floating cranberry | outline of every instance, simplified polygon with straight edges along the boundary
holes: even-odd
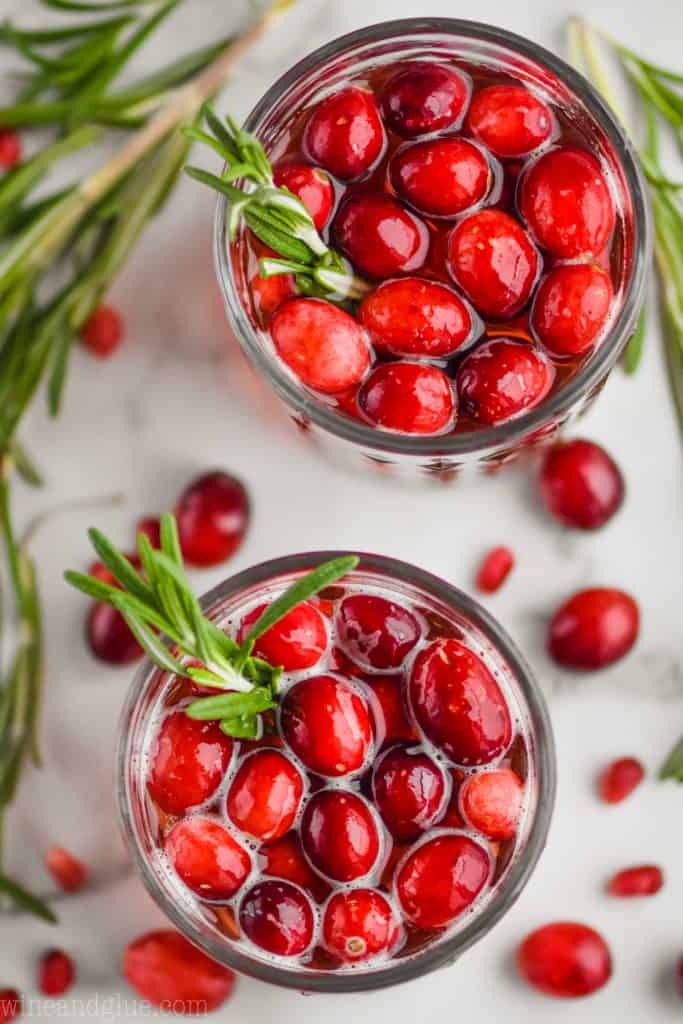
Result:
[[[121,613],[110,606],[96,601],[91,605],[86,624],[86,634],[89,648],[94,656],[101,661],[111,665],[124,665],[133,663],[143,657],[144,651],[133,634]]]
[[[251,755],[243,761],[230,786],[227,798],[228,816],[238,828],[264,842],[281,838],[290,830],[298,811],[303,791],[303,782],[300,774],[294,765],[285,755],[274,749],[264,749]]]
[[[624,757],[610,763],[601,774],[598,780],[598,794],[603,801],[610,804],[616,804],[621,802],[625,799],[638,787],[645,777],[645,770],[641,762],[633,757]]]
[[[173,930],[158,930],[146,933],[128,945],[124,955],[123,972],[127,981],[142,999],[162,1009],[172,1008],[173,1013],[197,1013],[197,1007],[201,1006],[203,1012],[211,1012],[223,1004],[231,994],[235,983],[234,972],[212,960],[181,935]]]
[[[367,702],[347,683],[326,674],[307,679],[295,685],[286,693],[281,710],[281,729],[287,743],[308,769],[321,775],[337,777],[357,771],[362,767],[372,740],[372,728]]]
[[[225,827],[211,818],[193,816],[176,824],[169,833],[164,843],[164,850],[178,875],[187,886],[199,896],[210,900],[229,899],[241,888],[251,870],[250,856]]]
[[[49,849],[45,855],[45,866],[61,890],[68,892],[75,892],[84,887],[87,880],[87,871],[83,863],[63,847],[54,846]]]
[[[298,295],[294,276],[287,274],[278,274],[265,278],[255,273],[250,282],[250,288],[254,299],[255,309],[262,325],[267,326],[275,312],[288,300]]]
[[[328,950],[347,962],[369,959],[394,948],[401,933],[391,906],[382,894],[372,889],[359,888],[336,893],[326,906],[322,927],[324,944]]]
[[[639,608],[633,598],[625,592],[612,588],[590,588],[575,593],[556,611],[550,623],[548,635],[548,651],[555,661],[564,666],[579,670],[593,670],[605,667],[619,660],[631,650],[637,638],[639,630]]]
[[[344,181],[355,179],[365,174],[379,158],[385,143],[385,134],[374,97],[368,90],[355,87],[349,87],[331,95],[319,104],[309,119],[304,136],[304,147],[313,161]]]
[[[467,306],[454,290],[440,283],[417,277],[407,277],[384,282],[364,299],[359,309],[359,317],[378,352],[401,356],[422,356],[430,358],[443,358],[453,354],[470,339],[473,329],[472,317]]]
[[[66,993],[72,986],[75,980],[76,974],[74,963],[70,956],[60,949],[54,949],[47,952],[41,957],[38,967],[38,987],[41,993],[50,997],[59,997]]]
[[[245,935],[256,945],[270,953],[282,956],[298,956],[306,950],[313,938],[314,916],[310,902],[302,891],[289,883],[282,881],[266,881],[257,884],[247,893],[241,904],[239,914],[240,925]]]
[[[303,848],[313,867],[327,877],[340,882],[349,882],[368,874],[376,863],[380,850],[380,836],[374,816],[367,803],[359,795],[341,790],[324,790],[315,794],[306,806],[302,820],[301,833]]]
[[[195,567],[205,567],[219,564],[229,558],[241,545],[248,525],[250,513],[249,499],[245,487],[236,477],[221,471],[214,471],[198,477],[182,493],[175,509],[181,550],[186,561]]]
[[[620,508],[624,497],[624,482],[619,468],[604,448],[589,440],[576,439],[553,446],[546,454],[540,472],[540,490],[544,503],[550,514],[566,526],[586,530],[595,530],[605,525]]]
[[[17,132],[10,128],[2,128],[0,131],[0,168],[6,171],[13,169],[20,161],[22,156],[22,146],[21,139]]]
[[[612,196],[601,166],[596,157],[584,150],[572,147],[553,149],[539,158],[522,176],[519,188],[519,200],[520,210],[530,230],[539,244],[560,258],[569,259],[581,256],[597,256],[608,244],[615,222],[615,210]]]
[[[275,666],[280,666],[286,671],[297,671],[313,667],[321,658],[325,652],[328,640],[324,619],[316,607],[309,602],[303,602],[295,607],[260,637],[256,641],[253,653]],[[242,620],[238,636],[240,644],[268,605],[262,604],[254,609]]]
[[[405,361],[378,365],[367,378],[360,390],[358,397],[360,408],[372,423],[385,429],[411,434],[434,434],[442,432],[453,423],[455,407],[453,392],[449,378],[438,367]]]
[[[489,86],[478,91],[473,98],[468,114],[467,123],[472,134],[492,152],[502,158],[521,157],[526,156],[548,139],[553,129],[553,117],[549,108],[527,88],[518,85],[503,84]]]
[[[407,609],[380,596],[368,594],[357,594],[345,598],[339,605],[336,622],[340,642],[351,659],[363,668],[383,670],[400,667],[403,662],[420,638],[420,626],[414,615]]]
[[[628,898],[650,896],[659,892],[664,884],[664,877],[661,868],[655,865],[640,865],[621,870],[611,877],[607,885],[607,890],[611,896],[622,898]]]
[[[523,784],[515,772],[509,769],[499,769],[480,773],[467,777],[460,788],[459,795],[459,806],[464,817],[474,829],[495,840],[507,840],[515,835],[522,807],[524,788]]]
[[[533,307],[531,321],[536,336],[548,351],[558,357],[574,357],[583,354],[593,348],[608,318],[613,298],[613,289],[609,275],[596,265],[576,264],[557,267],[545,279],[538,290]]]
[[[410,138],[444,129],[454,124],[462,114],[468,100],[470,89],[467,80],[453,68],[442,64],[420,64],[416,63],[390,78],[384,87],[381,99],[382,114],[389,127],[402,137]]]
[[[103,304],[97,307],[92,313],[82,328],[80,333],[82,342],[89,351],[98,358],[105,359],[114,353],[123,339],[124,326],[120,313],[112,306]]]
[[[304,384],[324,394],[335,394],[357,385],[365,374],[370,364],[370,356],[366,334],[354,318],[342,309],[320,299],[298,298],[289,301],[277,311],[270,325],[271,335],[277,353]]]
[[[526,305],[538,275],[539,261],[537,252],[530,238],[516,220],[501,210],[488,209],[476,212],[463,219],[452,231],[448,245],[448,268],[453,278],[481,314],[491,319],[506,319],[515,316]]]
[[[396,890],[400,905],[407,918],[419,928],[443,928],[450,924],[467,909],[489,880],[491,869],[490,857],[484,848],[466,836],[458,834],[444,834],[419,845],[404,861],[397,875]]]
[[[480,345],[465,359],[458,371],[456,380],[461,409],[465,413],[481,423],[488,425],[504,423],[537,406],[548,394],[555,379],[555,368],[541,350],[526,343],[507,338],[501,338]]]
[[[387,751],[375,765],[372,778],[372,787],[374,802],[387,828],[395,838],[401,841],[413,840],[433,825],[442,809],[445,793],[445,784],[443,774],[436,762],[423,752],[412,752],[402,747],[396,747]]]
[[[582,997],[595,992],[606,984],[612,973],[611,955],[605,940],[597,931],[583,924],[574,922],[555,922],[542,927],[528,935],[519,948],[517,954],[518,971],[529,984],[548,995],[565,998]]]
[[[501,689],[485,663],[472,651],[456,639],[441,639],[433,642],[418,654],[413,666],[409,682],[410,702],[419,724],[429,740],[442,749],[457,763],[464,765],[484,765],[497,757],[509,746],[512,736],[512,725],[509,710]]]
[[[20,994],[16,989],[8,988],[0,989],[0,1024],[9,1024],[20,1017],[22,1012],[22,1000]]]
[[[305,857],[299,835],[295,832],[290,832],[285,836],[262,847],[259,852],[263,860],[263,873],[292,882],[311,893],[318,902],[324,900],[329,893],[329,885],[313,871]]]
[[[482,200],[489,190],[491,178],[489,163],[481,149],[470,141],[458,138],[445,138],[417,142],[397,151],[390,163],[389,174],[393,187],[411,206],[428,215],[452,217],[462,213]]]
[[[322,230],[329,219],[335,199],[334,187],[328,175],[320,169],[304,163],[290,163],[274,168],[274,181],[276,186],[285,187],[299,198],[310,214],[317,229]]]
[[[361,273],[373,278],[384,279],[398,274],[417,271],[424,265],[429,251],[429,236],[426,228],[416,216],[406,209],[394,198],[384,193],[367,193],[354,194],[342,204],[335,218],[333,230],[338,246]]]
[[[403,697],[403,681],[401,675],[395,676],[367,676],[364,681],[374,698],[370,704],[375,722],[375,729],[378,744],[404,740],[415,740],[417,736],[416,730],[409,720],[405,709]]]
[[[139,519],[136,525],[136,536],[142,533],[146,536],[153,548],[160,549],[161,545],[161,526],[159,517],[144,517]]]
[[[170,814],[181,815],[189,808],[202,803],[211,796],[220,783],[226,771],[232,754],[233,741],[222,732],[216,722],[204,722],[191,719],[182,711],[175,711],[165,718],[160,728],[152,750],[148,787],[150,794],[163,810]]]
[[[479,590],[486,593],[494,593],[501,587],[514,567],[515,560],[513,552],[507,546],[497,546],[487,552],[479,568],[476,578],[476,585]]]

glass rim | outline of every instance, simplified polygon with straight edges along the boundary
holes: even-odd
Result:
[[[534,760],[539,780],[538,800],[524,847],[515,858],[488,904],[451,938],[429,945],[418,953],[373,971],[341,973],[290,968],[253,957],[210,935],[200,933],[160,885],[142,843],[133,812],[130,765],[135,728],[135,712],[148,687],[160,670],[148,658],[139,668],[130,687],[120,717],[117,759],[117,789],[119,820],[135,866],[152,898],[181,933],[215,960],[243,974],[292,989],[322,992],[370,991],[402,983],[449,964],[490,930],[516,901],[532,873],[544,848],[555,802],[556,768],[554,736],[545,698],[526,660],[497,620],[472,598],[440,577],[401,560],[369,553],[358,553],[360,561],[357,571],[376,572],[423,589],[430,595],[461,612],[490,641],[507,663],[526,703],[534,745]],[[237,573],[213,588],[199,600],[205,612],[250,587],[287,574],[308,570],[327,560],[352,553],[344,550],[306,552],[268,560]]]

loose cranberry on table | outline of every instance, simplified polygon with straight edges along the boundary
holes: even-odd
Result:
[[[471,904],[488,881],[491,873],[491,862],[489,854],[483,847],[467,836],[454,833],[442,835],[419,844],[402,864],[396,877],[396,892],[401,908],[408,919],[419,928],[429,929],[446,927],[459,917]]]
[[[594,347],[608,319],[614,298],[613,288],[609,275],[595,264],[574,264],[556,268],[543,280],[536,294],[532,312],[531,323],[536,337],[547,350],[558,358],[572,358],[586,353]]]
[[[46,952],[40,959],[38,967],[38,987],[41,993],[49,997],[58,997],[64,995],[72,986],[75,980],[76,974],[74,962],[68,954],[58,948]]]
[[[148,786],[149,793],[166,813],[180,815],[190,808],[204,802],[218,787],[227,769],[233,750],[233,741],[220,730],[217,722],[203,722],[189,718],[184,711],[174,711],[164,719],[152,749]]]
[[[239,829],[264,843],[283,837],[291,828],[298,812],[303,792],[303,782],[300,772],[284,754],[274,749],[264,749],[250,755],[243,761],[230,785],[227,797],[227,809],[229,818]]]
[[[565,601],[552,617],[548,632],[548,650],[552,658],[562,666],[580,670],[594,670],[606,667],[621,659],[631,650],[638,636],[640,616],[638,606],[633,598],[625,592],[612,588],[590,588],[578,592]]]
[[[552,446],[544,457],[539,479],[541,496],[548,511],[565,526],[586,530],[600,529],[616,514],[623,502],[625,487],[622,475],[617,465],[605,449],[593,442],[583,439],[574,439]]]
[[[359,273],[371,278],[382,279],[419,270],[426,262],[429,249],[429,236],[425,225],[411,212],[393,197],[380,192],[365,192],[354,194],[342,203],[333,223],[333,234],[337,244]]]
[[[276,313],[271,322],[270,331],[276,353],[306,386],[325,394],[336,394],[355,386],[361,381],[370,365],[370,354],[367,336],[361,325],[344,310],[320,299],[310,298],[297,298],[286,302]]]
[[[85,347],[94,355],[99,358],[105,359],[114,353],[123,339],[124,327],[122,318],[117,309],[112,306],[103,304],[95,309],[81,329],[81,339]]]
[[[282,956],[296,956],[302,954],[311,944],[314,928],[314,916],[310,902],[304,893],[293,885],[282,881],[268,880],[257,884],[246,894],[240,906],[239,915],[240,925],[245,935],[256,945],[270,953]]]
[[[399,196],[421,213],[441,217],[455,217],[483,200],[490,188],[492,174],[486,154],[477,146],[468,140],[453,137],[416,142],[398,150],[390,162],[389,171],[392,184]]]
[[[606,803],[615,804],[622,802],[638,787],[645,777],[645,770],[641,762],[633,757],[622,757],[610,763],[599,776],[597,787],[600,798]]]
[[[8,988],[0,989],[0,1024],[7,1024],[20,1018],[22,1013],[22,1001],[20,993],[16,989]]]
[[[380,851],[380,835],[376,819],[367,802],[357,794],[341,790],[322,790],[315,794],[307,804],[302,820],[301,831],[303,848],[312,866],[323,875],[338,882],[350,882],[368,874],[376,864]]]
[[[142,533],[146,536],[153,548],[160,549],[161,545],[161,532],[160,519],[157,517],[144,517],[138,520],[135,531],[137,535]]]
[[[310,602],[305,602],[298,605],[256,640],[253,653],[275,666],[280,666],[286,671],[297,671],[313,667],[323,656],[327,648],[328,638],[324,619],[319,610]],[[254,608],[241,622],[238,637],[240,644],[267,607],[265,603]]]
[[[564,921],[548,924],[531,933],[521,944],[517,953],[517,965],[522,978],[531,985],[547,995],[563,998],[573,998],[587,996],[603,987],[611,977],[612,967],[610,950],[602,936],[595,930],[581,923]]]
[[[214,471],[198,477],[185,489],[179,499],[175,509],[180,545],[185,560],[194,567],[204,567],[216,565],[228,559],[241,545],[249,523],[250,511],[249,499],[244,485],[232,475],[219,471]]]
[[[17,132],[10,128],[0,128],[0,168],[6,171],[12,170],[20,161],[22,156],[22,146],[21,139]]]
[[[523,783],[515,772],[509,769],[498,769],[469,776],[463,781],[459,791],[459,806],[466,821],[475,829],[494,840],[510,840],[516,833],[523,802],[524,788]]]
[[[122,614],[110,606],[95,601],[91,607],[86,624],[86,634],[89,648],[97,659],[111,665],[127,665],[142,659],[144,651],[131,631]]]
[[[219,1008],[231,994],[236,980],[234,972],[212,960],[176,931],[170,930],[159,930],[146,933],[127,945],[123,961],[123,972],[127,981],[140,997],[155,1006],[162,1008],[172,1007],[173,1013],[197,1013],[198,1005],[207,1013]]]
[[[664,883],[664,877],[661,868],[655,865],[640,865],[623,869],[613,875],[607,883],[607,891],[611,896],[619,898],[634,898],[654,895],[660,891]]]
[[[371,889],[358,888],[336,893],[326,906],[322,926],[323,940],[327,949],[347,962],[368,959],[391,950],[399,938],[400,930],[390,903],[381,893]]]
[[[474,94],[467,116],[467,125],[470,132],[494,154],[502,158],[524,157],[530,154],[549,138],[553,130],[553,116],[548,106],[526,87],[519,85],[501,84],[485,87]]]
[[[469,98],[470,86],[466,78],[450,66],[431,63],[417,63],[393,76],[385,84],[381,97],[381,107],[385,122],[395,132],[405,138],[411,138],[454,126],[463,113]]]
[[[277,187],[285,187],[299,198],[310,214],[317,229],[322,230],[328,222],[334,203],[335,196],[334,187],[328,175],[319,168],[298,162],[284,164],[274,168],[274,182]]]
[[[335,777],[358,771],[364,765],[372,740],[372,726],[367,703],[351,685],[330,675],[322,675],[299,682],[288,690],[281,704],[280,727],[286,742],[309,770],[321,775]]]
[[[556,372],[553,365],[541,350],[526,343],[507,338],[501,338],[479,346],[465,358],[456,375],[456,382],[461,412],[485,425],[495,425],[506,422],[535,407],[548,395],[555,379]]]
[[[209,900],[230,899],[241,887],[251,871],[251,860],[247,851],[219,821],[208,817],[194,816],[176,823],[164,841],[164,850],[171,864],[184,883],[199,896]]]
[[[369,90],[356,87],[348,87],[329,96],[316,107],[306,125],[303,142],[305,150],[312,160],[343,181],[353,180],[364,175],[380,157],[385,145],[385,133],[374,96]]]
[[[472,316],[467,305],[453,289],[443,284],[417,277],[406,277],[384,282],[364,299],[359,308],[359,319],[366,329],[377,352],[398,356],[421,356],[431,358],[444,358],[452,355],[470,341],[474,328]]]
[[[404,433],[428,435],[442,433],[454,422],[455,404],[451,382],[444,372],[437,367],[415,362],[405,362],[380,363],[369,375],[359,391],[358,402],[361,410],[372,423],[385,429]]]
[[[395,747],[384,753],[375,765],[372,778],[373,799],[385,825],[393,836],[400,841],[412,840],[435,824],[443,808],[446,791],[444,776],[438,764],[424,752],[417,752],[401,747]]]
[[[346,654],[362,668],[383,670],[399,668],[419,640],[421,631],[419,622],[409,610],[378,595],[355,594],[344,598],[339,605],[335,621],[340,642]]]
[[[515,561],[513,552],[507,546],[497,546],[488,551],[481,563],[476,576],[476,585],[479,590],[486,593],[494,593],[501,587],[514,567]]]
[[[45,866],[59,887],[65,892],[76,892],[86,884],[87,878],[87,869],[81,861],[63,847],[53,846],[45,853]]]

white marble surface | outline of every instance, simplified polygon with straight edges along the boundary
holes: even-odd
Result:
[[[149,230],[112,296],[128,321],[127,343],[117,358],[102,366],[76,351],[69,378],[64,414],[54,423],[38,401],[23,434],[45,470],[48,485],[40,494],[22,488],[15,501],[20,521],[74,499],[98,499],[118,491],[126,497],[120,507],[64,508],[41,529],[35,543],[47,618],[47,677],[44,738],[45,770],[28,778],[11,821],[12,861],[22,875],[44,886],[39,854],[52,842],[70,846],[92,866],[98,889],[59,903],[61,922],[56,931],[23,917],[0,921],[0,986],[15,985],[35,997],[34,959],[45,946],[59,945],[74,953],[81,977],[75,994],[103,1019],[133,1018],[113,1000],[131,995],[119,976],[120,955],[127,940],[162,919],[136,879],[127,874],[114,811],[112,769],[116,718],[130,675],[94,663],[82,642],[84,603],[60,581],[63,568],[88,565],[85,528],[94,522],[128,544],[137,515],[164,510],[196,471],[223,466],[246,480],[254,501],[253,529],[230,569],[296,550],[330,546],[374,550],[406,558],[467,588],[480,553],[495,542],[513,544],[519,567],[490,607],[527,652],[549,697],[558,742],[560,793],[548,849],[521,900],[489,937],[453,967],[389,992],[349,997],[298,996],[245,979],[217,1020],[261,1024],[288,1016],[300,1023],[367,1024],[381,1015],[398,1023],[443,1018],[490,1023],[666,1024],[680,1021],[683,1008],[666,976],[683,949],[682,790],[653,780],[662,756],[683,729],[682,577],[683,557],[681,450],[665,384],[658,327],[651,322],[643,367],[632,381],[617,372],[580,430],[606,444],[623,464],[629,497],[620,516],[598,536],[566,536],[539,514],[528,477],[516,472],[453,489],[410,490],[347,474],[319,461],[242,363],[223,318],[210,263],[212,200],[203,190],[186,181],[166,215]],[[287,20],[245,59],[220,106],[242,117],[275,77],[312,47],[372,20],[425,13],[468,17],[503,25],[559,51],[565,3],[480,1],[474,7],[435,0],[425,9],[410,0],[376,0],[371,11],[364,0],[301,0]],[[609,583],[631,590],[641,603],[644,627],[636,652],[613,670],[579,679],[558,673],[543,654],[544,620],[565,593],[587,583]],[[581,1004],[556,1004],[524,988],[510,968],[511,952],[527,930],[552,918],[583,919],[604,931],[613,948],[616,970],[609,987]],[[665,0],[579,0],[574,7],[654,59],[680,68],[683,7]],[[153,63],[173,50],[223,33],[236,21],[235,5],[224,0],[192,0],[147,51]],[[608,758],[634,752],[646,762],[650,778],[623,808],[603,808],[591,793],[596,772]],[[610,902],[600,890],[611,870],[643,860],[661,862],[668,874],[666,889],[657,898],[634,905]],[[41,17],[32,0],[0,0],[0,13]],[[196,588],[203,592],[225,574],[221,569],[195,575]],[[60,1010],[60,1020],[74,1021],[82,1015],[74,1005]]]

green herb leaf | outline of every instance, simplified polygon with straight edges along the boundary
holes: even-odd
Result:
[[[662,766],[660,773],[661,780],[673,779],[679,782],[683,782],[683,737],[675,746]]]
[[[4,893],[14,904],[18,909],[28,912],[48,923],[56,924],[58,919],[49,906],[43,901],[16,882],[0,873],[0,893]]]
[[[265,688],[256,688],[248,693],[227,693],[217,696],[206,697],[195,701],[187,709],[187,714],[192,718],[199,720],[211,720],[240,717],[247,715],[257,714],[275,707],[270,691]]]

